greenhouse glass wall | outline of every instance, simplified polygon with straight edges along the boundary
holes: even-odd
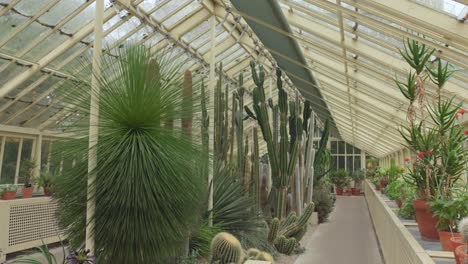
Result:
[[[320,263],[397,264],[468,263],[468,0],[29,0],[0,0],[0,263],[148,264],[157,263]]]

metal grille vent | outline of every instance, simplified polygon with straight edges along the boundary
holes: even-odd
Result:
[[[11,246],[32,241],[39,240],[56,236],[60,234],[55,214],[58,206],[55,202],[45,201],[43,203],[39,203],[18,205],[12,205],[10,208],[10,213],[8,245]]]

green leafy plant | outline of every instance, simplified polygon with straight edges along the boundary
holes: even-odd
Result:
[[[362,182],[365,178],[366,174],[366,170],[365,169],[361,169],[361,170],[353,172],[352,175],[352,179],[354,180],[355,186],[356,188],[360,188]]]
[[[320,187],[314,189],[313,197],[313,201],[315,205],[316,210],[318,214],[318,218],[320,223],[326,222],[330,214],[333,210],[334,206],[334,202],[333,196],[330,191],[331,190],[326,188]]]
[[[22,179],[24,183],[24,187],[28,188],[32,186],[31,181],[34,175],[34,170],[36,167],[36,161],[32,159],[21,160],[20,172],[20,176]]]
[[[415,217],[415,210],[413,205],[413,201],[415,198],[415,196],[409,196],[402,202],[402,206],[397,214],[401,217],[405,219],[414,219]]]
[[[337,171],[332,171],[330,174],[330,179],[333,184],[335,184],[336,187],[341,188],[346,186],[349,182],[349,175],[348,171],[344,170],[335,170]]]
[[[46,244],[43,245],[38,247],[36,247],[36,249],[41,257],[45,260],[45,263],[41,260],[38,258],[31,256],[21,256],[17,259],[13,260],[12,263],[18,264],[59,264],[56,257],[50,250]],[[65,264],[65,260],[61,263]]]
[[[16,192],[18,190],[18,186],[13,184],[2,184],[4,185],[0,185],[0,194],[1,194],[5,192]]]
[[[80,157],[74,167],[64,170],[54,185],[55,195],[59,205],[59,221],[73,247],[79,247],[85,240],[88,166],[88,138],[90,110],[90,91],[97,95],[99,104],[98,141],[92,149],[97,153],[96,168],[90,175],[96,175],[96,180],[90,186],[94,192],[95,206],[93,238],[102,263],[163,263],[170,257],[178,256],[181,250],[186,247],[191,230],[198,221],[206,189],[205,177],[202,173],[205,156],[196,140],[186,134],[186,129],[172,124],[188,118],[196,113],[199,107],[197,98],[185,96],[180,62],[167,53],[152,54],[149,48],[142,46],[132,46],[120,50],[117,57],[103,56],[96,79],[96,86],[100,91],[91,89],[88,79],[66,85],[64,89],[72,92],[66,96],[65,102],[84,119],[71,123],[64,128],[75,133],[77,138],[58,143],[55,149],[64,156],[76,155]]]
[[[396,180],[389,183],[386,188],[386,194],[391,200],[395,200],[402,199],[402,189],[406,183],[404,180],[399,180]]]
[[[438,221],[436,227],[442,231],[457,232],[457,223],[464,217],[468,215],[468,194],[464,188],[463,191],[457,193],[457,195],[452,195],[451,199],[440,197],[436,199],[429,203],[431,207],[434,217],[438,217]]]

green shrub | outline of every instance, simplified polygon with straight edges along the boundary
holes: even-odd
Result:
[[[343,170],[340,170],[332,171],[330,175],[330,179],[333,184],[335,184],[336,187],[342,187],[346,186],[349,182],[349,175],[348,171],[341,169]]]

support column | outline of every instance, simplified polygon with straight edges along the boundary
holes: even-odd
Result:
[[[93,54],[92,68],[93,72],[91,83],[91,91],[89,135],[89,146],[88,169],[88,184],[86,222],[87,222],[86,233],[85,248],[89,250],[91,255],[95,255],[94,223],[94,218],[96,202],[95,197],[95,188],[94,184],[96,177],[95,171],[97,164],[97,151],[96,147],[98,139],[99,107],[99,86],[96,77],[100,72],[100,63],[102,48],[103,24],[104,4],[104,0],[96,0],[94,33]]]
[[[22,137],[21,136],[18,149],[17,158],[16,166],[15,171],[14,184],[18,184],[18,180],[19,176],[20,166],[21,160],[22,150],[24,138]]]
[[[215,60],[216,56],[216,23],[217,23],[215,14],[211,17],[210,32],[210,46],[211,48],[209,56],[210,69],[209,76],[208,94],[213,95],[215,90],[216,82],[215,70],[216,64]],[[209,188],[208,193],[208,211],[211,212],[213,207],[213,179],[214,167],[213,167],[215,163],[211,160],[210,168],[212,168],[208,175],[208,184]],[[213,135],[210,139],[210,146],[212,146],[211,152],[215,149]],[[208,220],[209,226],[212,226],[212,213],[210,213]],[[214,131],[214,122],[210,122],[210,125],[213,129],[210,131]],[[214,100],[210,100],[210,103],[214,103]],[[215,96],[210,96],[213,98]]]

